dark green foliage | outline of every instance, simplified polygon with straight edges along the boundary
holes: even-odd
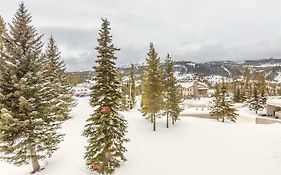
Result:
[[[119,101],[119,106],[121,111],[128,111],[129,109],[129,104],[128,99],[129,101],[128,97],[129,91],[128,83],[122,81],[122,75],[120,70],[118,70],[118,76],[117,76],[119,81],[121,82],[121,97]]]
[[[223,123],[226,119],[232,120],[231,121],[235,122],[236,120],[237,115],[236,110],[232,105],[226,98],[227,94],[227,90],[226,85],[223,81],[221,85],[216,85],[216,89],[213,102],[214,104],[211,109],[210,115],[218,120],[222,120]]]
[[[120,100],[122,96],[121,91],[121,83],[118,77],[118,71],[115,64],[116,57],[115,52],[119,50],[112,45],[112,37],[110,33],[110,22],[106,19],[102,19],[102,27],[99,32],[98,45],[96,49],[98,53],[96,62],[97,66],[94,67],[95,75],[94,77],[95,83],[92,88],[90,105],[95,108],[92,115],[87,119],[87,123],[85,127],[84,134],[88,140],[88,144],[86,148],[85,158],[87,166],[92,167],[93,164],[98,164],[102,166],[98,171],[103,174],[112,173],[116,168],[120,166],[120,162],[126,160],[124,154],[126,150],[123,144],[129,140],[125,138],[125,134],[127,131],[127,121],[119,114],[118,110],[120,110]]]
[[[250,74],[250,69],[248,67],[244,67],[243,77],[244,79],[244,85],[242,89],[242,93],[243,97],[242,98],[242,102],[246,102],[250,99],[251,93],[251,89]]]
[[[131,110],[135,105],[136,101],[135,100],[136,93],[135,80],[135,69],[133,64],[131,64],[130,72],[129,81],[129,105]]]
[[[264,101],[266,101],[265,97],[264,97],[260,94],[259,94],[256,83],[253,88],[253,92],[251,98],[250,98],[248,106],[249,106],[249,109],[255,111],[256,115],[258,111],[263,109],[265,106]]]
[[[232,87],[233,91],[232,89],[233,94],[233,98],[232,99],[234,103],[238,103],[242,102],[243,98],[244,95],[243,95],[241,91],[241,87],[240,82],[239,82],[235,80],[234,80],[232,84]]]
[[[0,102],[1,106],[0,123],[0,151],[5,153],[0,158],[16,165],[22,165],[31,162],[33,167],[33,172],[39,171],[40,167],[38,160],[42,160],[51,156],[54,151],[58,149],[58,145],[62,140],[62,134],[57,133],[57,129],[59,129],[61,122],[57,120],[58,118],[54,112],[55,101],[53,98],[54,91],[48,78],[44,74],[44,60],[42,56],[42,46],[41,37],[30,23],[32,18],[22,2],[9,28],[9,32],[5,33],[3,43],[4,50],[2,51],[3,59],[1,63],[0,92]]]
[[[3,18],[0,16],[0,50],[2,50],[2,46],[3,38],[2,38],[4,34],[5,26]]]
[[[266,87],[265,74],[264,72],[260,72],[258,75],[257,86],[257,90],[260,95],[262,99],[262,105],[265,106],[266,104],[267,99],[266,94],[267,94],[266,91]]]
[[[80,76],[81,75],[79,75],[72,73],[66,73],[66,80],[67,84],[68,84],[73,87],[74,86],[75,86],[81,83],[85,82],[85,78]]]
[[[70,114],[70,107],[74,105],[73,91],[67,81],[67,76],[65,72],[65,65],[63,61],[61,61],[61,58],[60,53],[53,37],[51,36],[48,43],[47,49],[45,55],[45,69],[44,74],[46,77],[50,82],[53,89],[54,89],[53,98],[55,101],[54,112],[58,119],[59,120],[63,121],[69,119],[70,117],[69,112]]]

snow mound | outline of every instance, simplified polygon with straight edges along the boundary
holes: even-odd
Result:
[[[136,108],[128,112],[121,113],[128,119],[129,129],[127,137],[131,139],[127,146],[128,151],[126,154],[128,161],[122,164],[120,168],[115,171],[114,175],[186,175],[184,174],[196,175],[281,175],[281,124],[267,125],[256,125],[252,123],[245,124],[233,123],[230,122],[222,123],[212,119],[203,119],[188,117],[183,117],[175,125],[171,125],[168,130],[165,126],[165,118],[161,119],[157,118],[157,131],[153,132],[151,123],[143,118],[141,114]],[[85,121],[92,111],[90,106],[88,97],[78,98],[78,104],[72,111],[73,118],[64,124],[61,132],[67,134],[64,140],[60,145],[60,149],[49,159],[45,170],[38,173],[38,175],[91,175],[98,174],[89,171],[85,165],[83,157],[86,140],[82,135],[84,125]],[[30,166],[18,167],[0,161],[1,175],[28,175],[31,168]],[[243,115],[247,113],[242,111]]]

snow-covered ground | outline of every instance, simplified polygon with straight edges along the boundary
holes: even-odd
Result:
[[[189,117],[183,117],[175,125],[171,125],[169,129],[165,128],[165,119],[157,119],[157,131],[153,132],[151,123],[144,119],[138,109],[122,113],[127,118],[129,125],[129,131],[127,137],[131,139],[127,146],[128,151],[126,154],[128,161],[123,164],[113,175],[183,175],[187,174],[194,175],[281,175],[281,124],[261,125],[256,125],[252,122],[246,123],[223,123],[210,119],[204,119]],[[85,165],[83,158],[84,148],[86,142],[85,138],[81,136],[86,119],[92,111],[88,103],[88,97],[83,97],[78,99],[78,104],[72,111],[73,118],[65,123],[63,126],[62,132],[66,134],[64,142],[61,143],[60,148],[46,164],[46,169],[38,174],[43,175],[92,175],[96,174],[89,171]],[[0,162],[0,175],[28,175],[31,168],[30,166],[18,167],[8,164],[4,162]],[[242,115],[248,112],[242,111]]]
[[[211,76],[206,76],[205,75],[204,80],[208,81],[209,84],[213,86],[218,83],[222,82],[223,79],[225,82],[230,82],[231,80],[231,79],[227,77],[223,77],[218,75],[213,75]]]
[[[277,83],[281,83],[281,72],[278,72],[278,77],[277,75],[274,79]]]

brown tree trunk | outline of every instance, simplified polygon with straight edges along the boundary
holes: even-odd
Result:
[[[167,111],[167,116],[166,127],[169,128],[169,113]]]
[[[153,131],[156,131],[156,118],[154,113],[153,116]]]
[[[34,170],[30,173],[32,174],[40,170],[40,166],[37,158],[36,151],[34,147],[32,147],[30,151],[31,151],[31,161],[33,169]]]

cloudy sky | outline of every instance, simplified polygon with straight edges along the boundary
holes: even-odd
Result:
[[[62,54],[63,59],[67,64],[67,70],[71,71],[86,70],[90,70],[94,62],[96,54],[95,49],[98,32],[101,22],[102,17],[108,18],[111,22],[112,31],[114,44],[122,50],[118,54],[118,65],[122,66],[132,63],[144,63],[150,42],[153,42],[162,60],[164,60],[165,55],[169,52],[175,60],[185,60],[199,62],[203,62],[213,60],[237,60],[276,57],[281,57],[281,0],[25,0],[27,6],[33,17],[33,25],[37,28],[40,33],[44,34],[45,40],[52,34],[56,39]],[[12,19],[14,14],[18,8],[19,0],[0,0],[0,14],[8,24]]]

